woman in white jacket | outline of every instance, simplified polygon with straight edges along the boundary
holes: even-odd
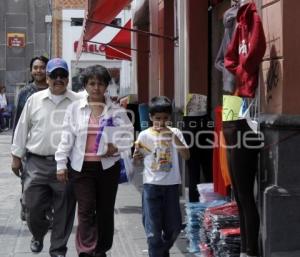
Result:
[[[105,126],[123,127],[129,138],[133,138],[133,127],[127,115],[125,110],[114,104],[110,100],[105,94],[111,78],[107,69],[100,65],[94,65],[85,69],[82,75],[82,81],[88,95],[68,106],[64,120],[62,137],[55,156],[57,163],[57,178],[62,182],[69,180],[74,186],[75,195],[78,202],[78,216],[79,222],[76,237],[76,247],[80,257],[86,257],[90,256],[105,257],[107,251],[111,248],[113,240],[114,224],[114,207],[120,173],[119,154],[120,149],[112,143],[106,143],[107,150],[103,155],[99,154],[99,140],[104,138]],[[129,143],[128,148],[132,147]]]

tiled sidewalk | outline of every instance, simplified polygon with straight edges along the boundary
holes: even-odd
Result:
[[[48,251],[49,247],[49,232],[44,241],[44,250],[39,254],[35,254],[31,253],[29,246],[31,235],[27,228],[26,223],[21,221],[19,217],[20,209],[19,199],[21,187],[19,179],[11,173],[10,166],[11,161],[10,154],[10,149],[11,137],[9,132],[0,134],[0,257],[49,257]],[[139,191],[141,180],[141,174],[136,174],[134,185],[120,185],[117,197],[115,212],[115,227],[114,244],[111,253],[111,257],[130,257],[147,256],[147,248],[145,235],[141,221],[141,195]],[[171,249],[171,257],[195,256],[187,253],[186,248],[186,240],[182,234],[178,239],[175,246]],[[77,257],[74,241],[76,227],[75,223],[68,245],[69,249],[67,257]]]

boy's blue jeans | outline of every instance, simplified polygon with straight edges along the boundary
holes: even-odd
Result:
[[[179,190],[178,185],[162,185],[144,184],[142,201],[143,211],[143,223],[147,237],[149,257],[169,257],[169,250],[172,246],[180,232],[181,228],[181,214],[179,200]]]

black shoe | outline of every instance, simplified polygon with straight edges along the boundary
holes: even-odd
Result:
[[[95,257],[106,257],[107,256],[106,253],[102,253],[98,254],[95,254]]]
[[[92,255],[85,253],[81,253],[80,252],[79,257],[92,257]]]
[[[41,241],[34,239],[36,238],[32,238],[30,246],[31,251],[35,253],[38,253],[42,251],[43,247],[43,240],[39,240]]]
[[[170,256],[169,252],[165,252],[163,256],[166,257],[170,257]]]

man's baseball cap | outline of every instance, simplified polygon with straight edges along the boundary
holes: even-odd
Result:
[[[46,72],[49,73],[50,73],[56,69],[61,68],[65,70],[65,71],[69,73],[68,65],[67,65],[66,61],[60,58],[55,58],[50,60],[49,60],[46,67]]]

